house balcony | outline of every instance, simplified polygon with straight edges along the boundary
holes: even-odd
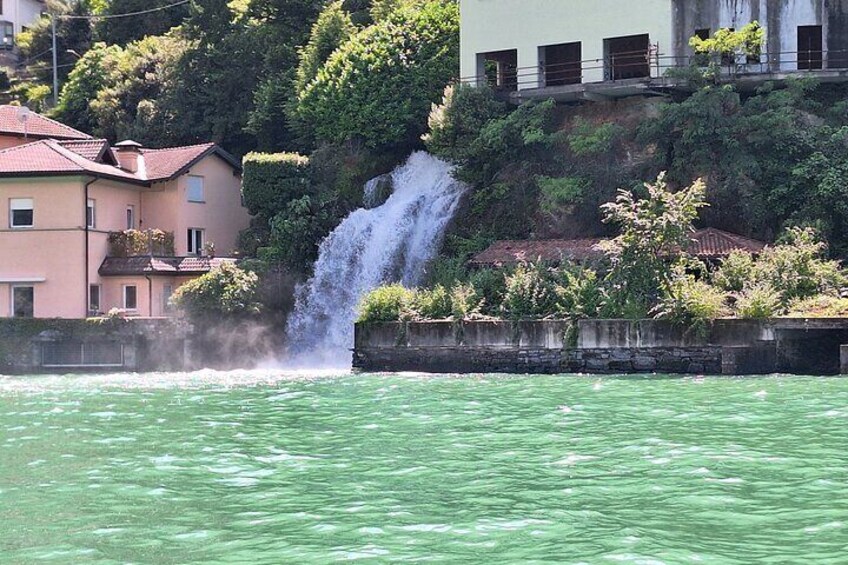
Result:
[[[654,45],[647,50],[620,52],[602,59],[568,60],[561,57],[550,63],[542,63],[536,67],[516,67],[510,65],[515,59],[505,61],[503,56],[483,64],[486,74],[459,79],[465,84],[491,87],[503,98],[517,105],[527,101],[552,99],[564,103],[584,101],[604,101],[636,96],[662,96],[674,91],[692,90],[692,83],[685,73],[686,69],[706,68],[703,55],[677,57],[658,54]],[[740,92],[754,92],[765,82],[784,82],[791,79],[811,78],[823,83],[848,83],[848,50],[833,51],[767,52],[755,57],[730,55],[722,57],[715,62],[718,69],[717,80],[723,84],[733,84]]]
[[[155,229],[148,230],[127,230],[108,233],[108,257],[118,258],[137,257],[175,257],[174,233]]]

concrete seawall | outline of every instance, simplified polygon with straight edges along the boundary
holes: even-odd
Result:
[[[481,372],[558,374],[565,373],[614,374],[645,373],[715,374],[739,375],[782,372],[801,374],[840,374],[840,346],[848,343],[848,319],[775,319],[762,321],[742,320],[717,320],[703,332],[693,332],[669,322],[653,320],[584,320],[576,324],[566,321],[533,321],[407,322],[356,324],[353,368],[365,371]]]

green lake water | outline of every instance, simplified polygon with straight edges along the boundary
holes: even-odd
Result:
[[[0,377],[0,563],[184,563],[305,564],[357,559],[367,562],[514,563],[848,563],[848,379],[773,377],[737,379],[366,375],[298,375],[267,372],[43,377]]]

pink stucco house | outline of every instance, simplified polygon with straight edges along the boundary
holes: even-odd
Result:
[[[249,225],[249,214],[240,201],[241,167],[236,159],[213,143],[162,149],[148,149],[128,140],[111,147],[106,140],[96,139],[39,115],[30,114],[25,134],[12,106],[0,106],[0,185],[0,204],[7,214],[0,224],[0,317],[79,318],[119,308],[131,316],[150,317],[169,316],[168,297],[182,284],[229,260],[236,247],[239,232]],[[169,241],[164,247],[160,239],[141,250],[119,246],[126,231],[142,242],[155,229]]]

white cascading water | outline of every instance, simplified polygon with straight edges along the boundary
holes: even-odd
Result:
[[[367,293],[382,284],[398,282],[410,287],[420,284],[427,264],[435,256],[447,225],[453,217],[466,186],[452,177],[452,166],[424,152],[415,152],[406,162],[391,173],[393,192],[381,206],[355,210],[322,242],[312,278],[298,290],[295,308],[288,322],[287,333],[290,357],[295,365],[350,367],[354,324],[360,299]],[[366,195],[371,198],[377,179],[365,185]]]

